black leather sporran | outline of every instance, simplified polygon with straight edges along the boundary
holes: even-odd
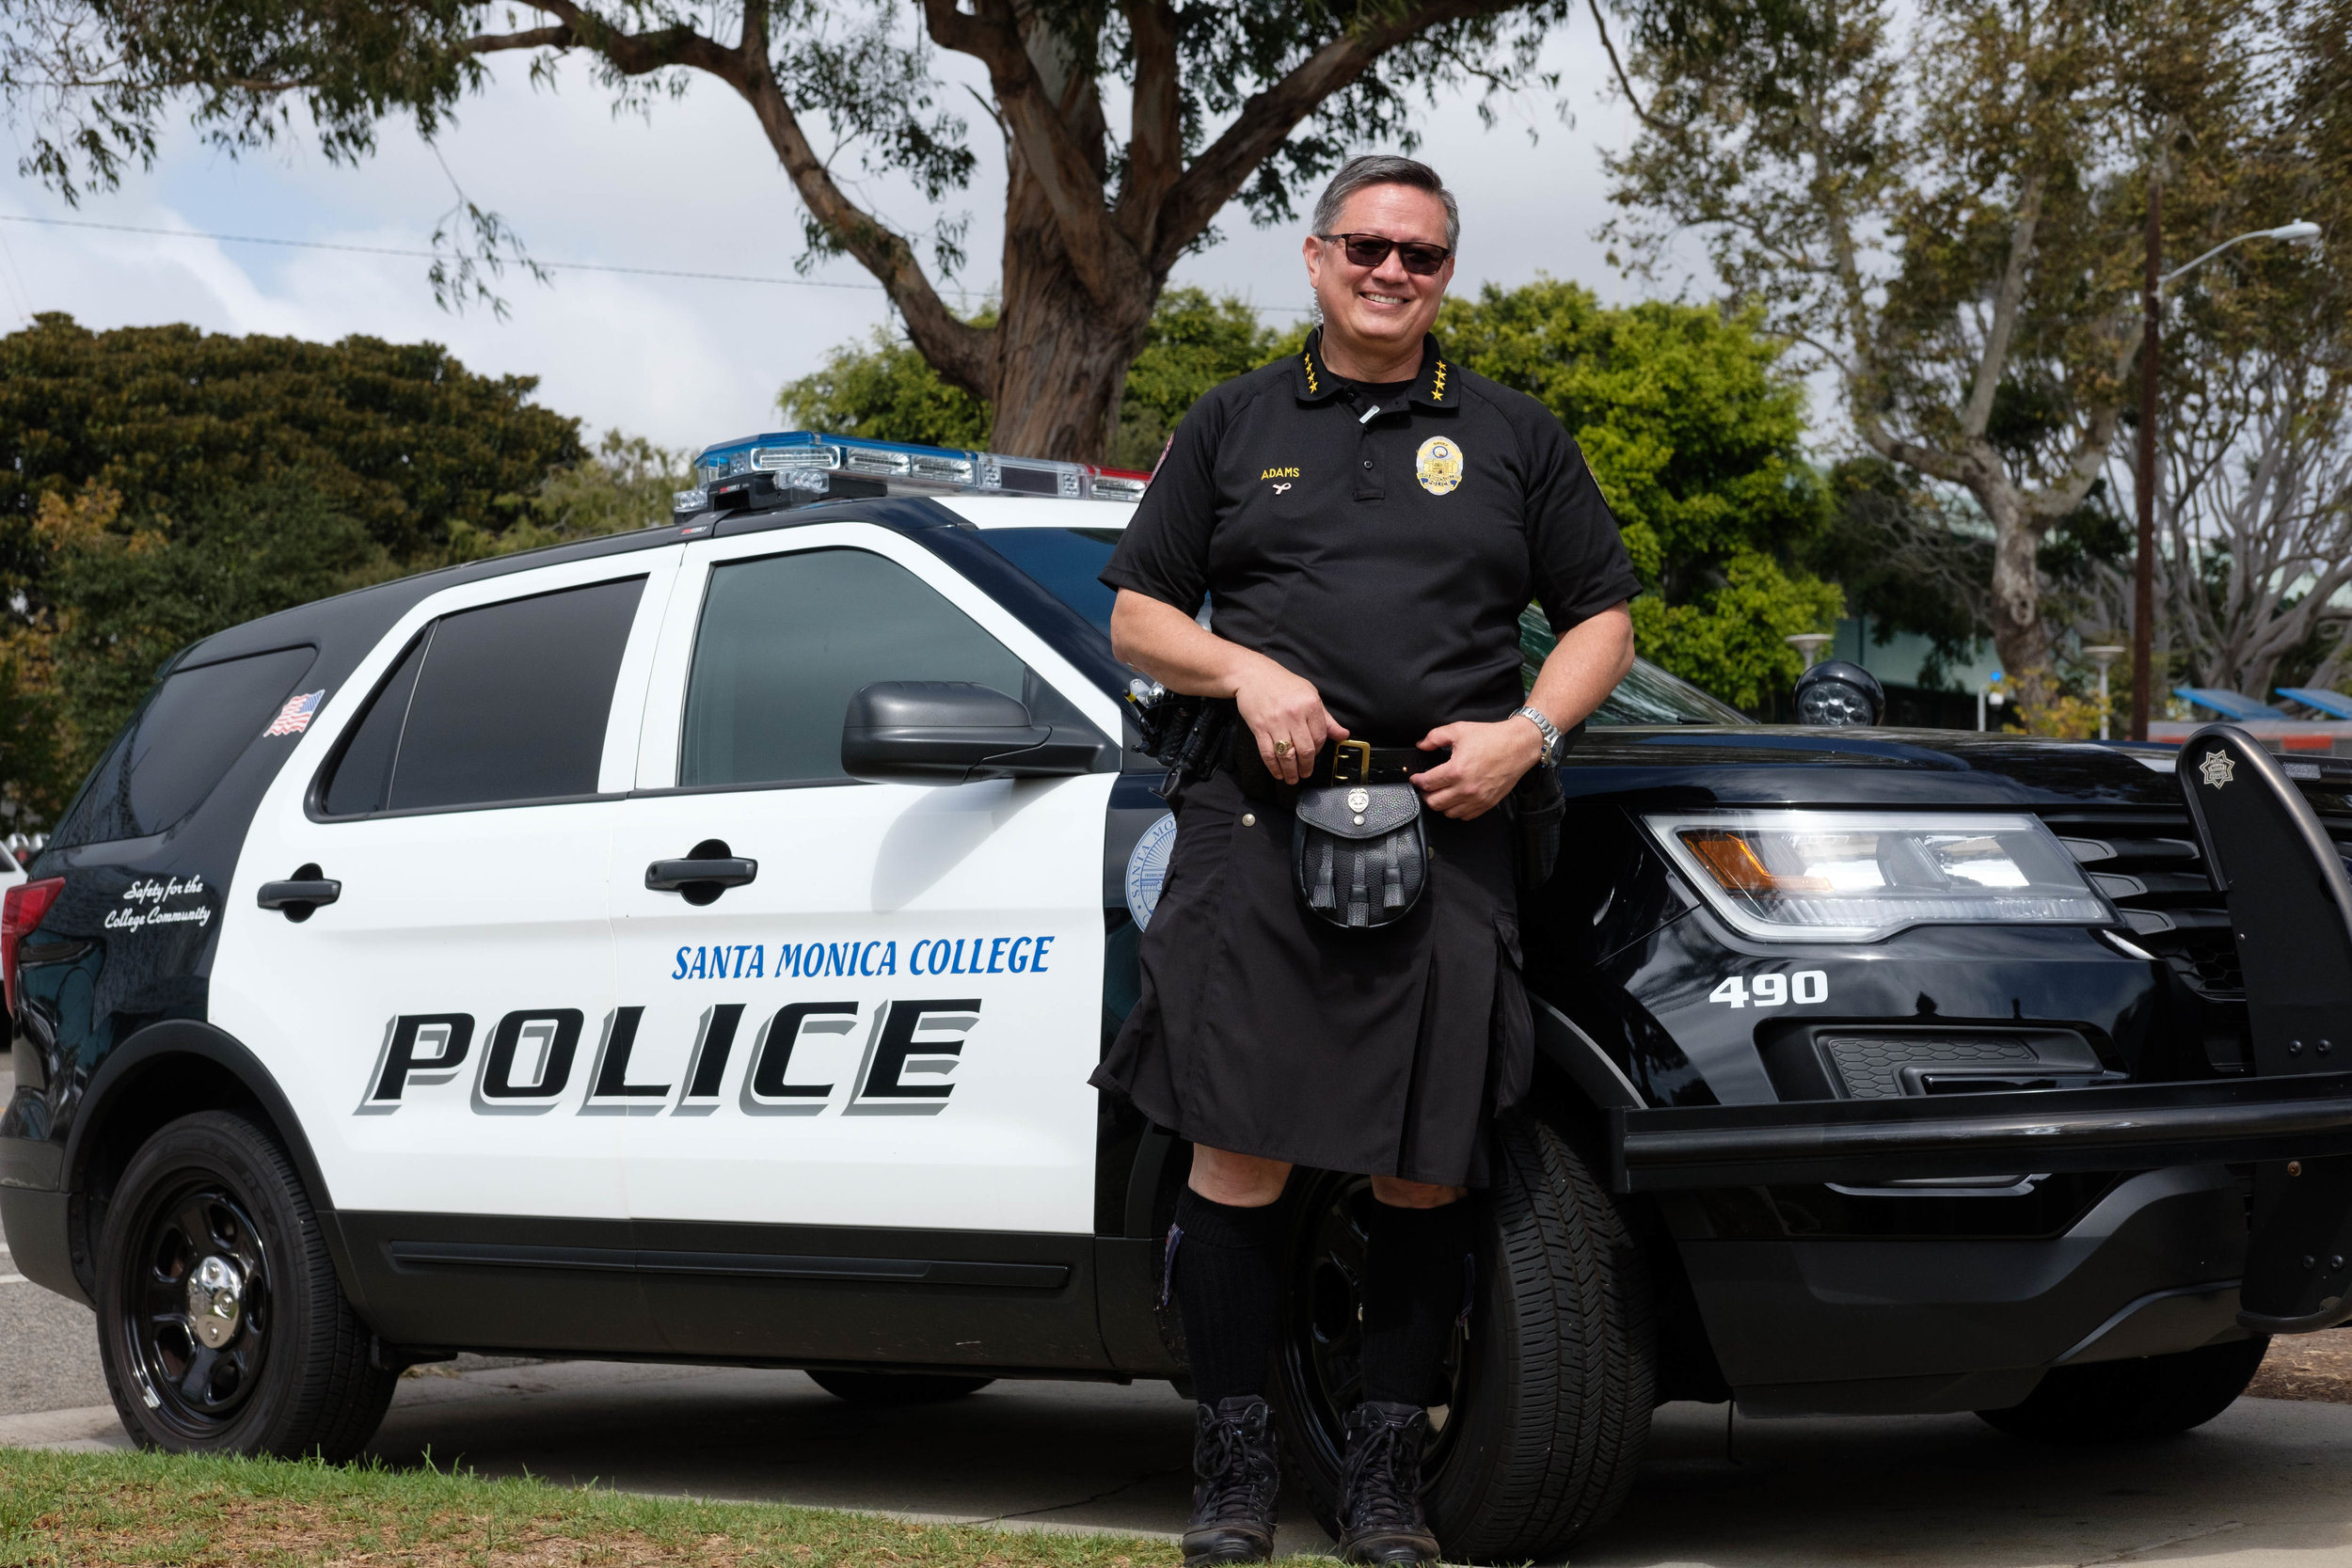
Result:
[[[1297,791],[1293,839],[1294,878],[1297,893],[1309,911],[1344,929],[1376,928],[1401,920],[1414,906],[1425,887],[1427,853],[1421,795],[1409,783],[1306,786]]]

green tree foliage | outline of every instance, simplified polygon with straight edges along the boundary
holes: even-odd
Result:
[[[535,377],[475,375],[437,344],[395,344],[358,336],[334,343],[204,333],[186,325],[90,331],[63,314],[44,314],[0,343],[0,562],[24,574],[29,527],[42,494],[69,497],[94,483],[120,494],[124,516],[143,526],[184,515],[219,493],[304,472],[339,514],[354,518],[394,560],[413,559],[447,546],[453,523],[497,532],[523,515],[548,470],[583,459],[577,420],[532,404]]]
[[[1359,148],[1414,145],[1413,99],[1451,85],[1474,84],[1492,101],[1557,87],[1539,60],[1548,31],[1578,9],[1574,0],[1255,0],[1218,6],[1192,0],[756,0],[715,6],[663,0],[419,0],[389,7],[316,0],[137,6],[112,0],[18,0],[0,27],[0,99],[24,126],[20,168],[71,196],[153,160],[161,125],[181,114],[231,157],[313,135],[331,159],[363,160],[387,117],[407,118],[428,140],[486,79],[491,57],[519,55],[541,76],[567,53],[585,56],[618,105],[642,111],[702,80],[739,98],[802,204],[809,259],[850,255],[885,289],[916,350],[950,384],[997,405],[994,445],[1011,453],[1100,461],[1112,448],[1122,388],[1172,266],[1214,238],[1213,222],[1234,200],[1260,223],[1294,217],[1294,196]],[[939,50],[985,73],[982,106],[1007,145],[1001,320],[978,325],[950,310],[934,283],[961,265],[967,216],[951,204],[977,167],[957,90],[933,71]],[[462,204],[459,230],[432,275],[445,299],[492,298],[485,263],[517,251],[497,215]],[[885,178],[913,184],[928,225],[895,227],[862,193]]]
[[[1760,332],[1757,316],[1657,301],[1607,309],[1581,286],[1546,278],[1510,291],[1487,284],[1475,298],[1450,299],[1439,317],[1438,335],[1461,364],[1545,402],[1577,438],[1614,512],[1646,592],[1632,606],[1643,654],[1739,706],[1756,708],[1803,672],[1788,634],[1827,629],[1842,610],[1840,592],[1802,563],[1829,519],[1823,489],[1803,451],[1804,395],[1778,342]]]
[[[952,448],[993,450],[993,405],[946,381],[906,341],[878,328],[868,343],[833,349],[818,370],[785,386],[777,399],[787,427]],[[1149,335],[1127,372],[1110,465],[1148,470],[1155,464],[1168,436],[1194,401],[1216,384],[1276,358],[1283,340],[1241,301],[1179,286],[1165,293],[1153,315]]]
[[[878,326],[865,344],[834,347],[818,369],[784,386],[777,398],[778,408],[786,427],[876,439],[971,450],[990,450],[992,408],[986,399],[947,382],[905,339]]]
[[[38,825],[58,808],[167,657],[192,641],[246,619],[405,571],[662,518],[678,461],[644,444],[612,436],[595,457],[581,449],[577,421],[532,404],[533,378],[474,375],[436,344],[398,345],[358,337],[334,344],[204,334],[185,325],[89,332],[61,315],[0,340],[0,809]]]

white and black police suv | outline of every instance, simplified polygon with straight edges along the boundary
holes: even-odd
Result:
[[[711,448],[671,525],[380,585],[218,633],[176,657],[4,905],[0,969],[23,1040],[0,1135],[0,1219],[25,1275],[95,1307],[109,1387],[133,1436],[158,1448],[349,1456],[369,1441],[403,1367],[460,1350],[800,1367],[848,1400],[945,1399],[998,1378],[1184,1378],[1159,1255],[1187,1150],[1086,1084],[1128,1007],[1171,830],[1096,582],[1142,479],[1084,467],[792,433]],[[2228,735],[2190,743],[2181,770],[2109,747],[1930,732],[1760,726],[1645,665],[1614,694],[1563,768],[1568,852],[1523,911],[1540,1059],[1533,1101],[1507,1119],[1428,1498],[1450,1556],[1526,1560],[1603,1519],[1629,1485],[1657,1401],[1735,1398],[1754,1412],[1981,1411],[2003,1429],[2081,1439],[2176,1431],[2212,1417],[2243,1388],[2270,1334],[2350,1316],[2352,895],[2329,835],[2352,836],[2352,767],[2274,761]],[[1339,1415],[1355,1403],[1364,1182],[1302,1172],[1277,1392],[1299,1480],[1327,1512],[1337,1492]]]

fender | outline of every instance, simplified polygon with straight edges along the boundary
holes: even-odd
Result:
[[[260,1059],[238,1040],[210,1023],[190,1020],[166,1020],[142,1027],[110,1053],[90,1081],[67,1137],[61,1182],[67,1194],[84,1197],[91,1129],[103,1123],[111,1101],[153,1069],[173,1059],[197,1058],[224,1069],[252,1095],[294,1164],[317,1215],[339,1281],[356,1307],[366,1313],[331,1194],[299,1118],[287,1097]]]
[[[1620,1068],[1590,1035],[1546,999],[1530,990],[1536,1053],[1560,1068],[1593,1105],[1604,1113],[1613,1108],[1641,1109],[1647,1103]]]

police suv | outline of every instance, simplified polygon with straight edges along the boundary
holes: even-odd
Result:
[[[221,632],[179,656],[91,777],[0,914],[0,978],[23,1037],[0,1133],[0,1219],[24,1275],[95,1307],[108,1386],[132,1435],[158,1448],[351,1456],[370,1439],[403,1368],[461,1350],[801,1367],[846,1400],[946,1399],[998,1378],[1185,1379],[1160,1255],[1187,1149],[1086,1082],[1136,995],[1136,951],[1173,833],[1098,581],[1141,475],[794,432],[712,447],[671,525],[378,585]],[[2319,1024],[2291,1057],[2249,1022],[2238,942],[2169,758],[1970,734],[1761,727],[1652,667],[1637,666],[1561,770],[1571,815],[1560,871],[1526,900],[1524,959],[1540,1044],[1535,1095],[1502,1126],[1473,1304],[1457,1337],[1428,1501],[1450,1555],[1523,1560],[1606,1517],[1629,1485],[1655,1402],[1734,1398],[1755,1412],[1980,1412],[2012,1432],[2096,1439],[2184,1429],[2237,1396],[2271,1332],[2344,1317],[2343,1184],[2317,1195],[2352,1113]],[[1302,1171],[1278,1380],[1288,1457],[1321,1510],[1336,1500],[1341,1415],[1356,1402],[1364,1181]],[[2257,752],[2237,766],[2312,834],[2313,802],[2352,837],[2352,770],[2311,763],[2295,784]]]

